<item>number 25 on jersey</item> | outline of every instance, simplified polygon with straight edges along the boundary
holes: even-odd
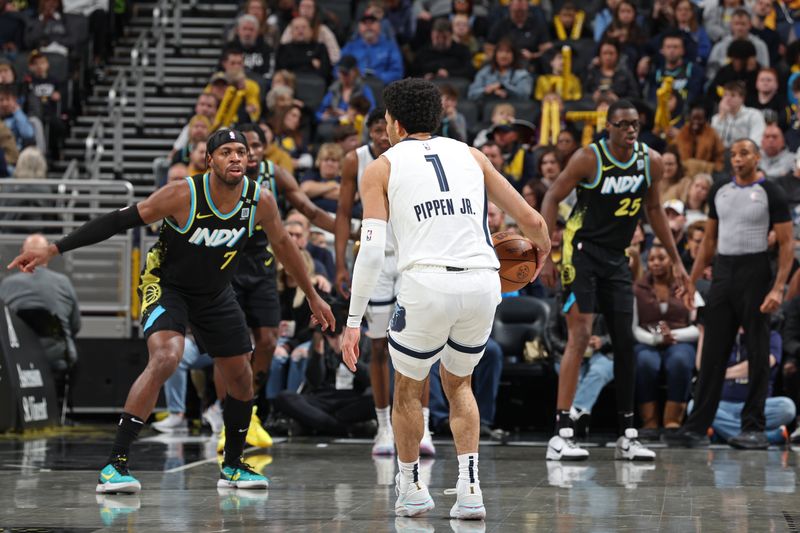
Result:
[[[620,207],[615,211],[614,215],[618,217],[623,217],[627,216],[632,217],[636,215],[639,211],[641,207],[642,198],[637,198],[633,199],[629,198],[622,198],[620,201]]]

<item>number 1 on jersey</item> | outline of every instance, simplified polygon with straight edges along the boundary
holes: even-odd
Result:
[[[445,173],[439,157],[437,154],[433,154],[429,155],[425,155],[425,160],[430,163],[431,163],[433,167],[436,174],[440,189],[443,193],[449,191],[449,187]]]
[[[223,257],[227,258],[226,259],[223,263],[219,270],[221,270],[225,269],[230,263],[233,259],[237,253],[236,249],[235,251],[230,251],[225,253]]]

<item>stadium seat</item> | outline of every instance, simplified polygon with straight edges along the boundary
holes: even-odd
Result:
[[[498,305],[492,330],[491,336],[501,347],[505,356],[514,359],[521,360],[525,347],[525,343],[536,338],[546,341],[547,324],[549,320],[550,308],[544,301],[532,297],[521,296],[517,297],[506,298]]]
[[[364,79],[365,83],[369,86],[373,93],[377,107],[383,107],[383,93],[384,85],[383,81],[379,78],[374,76],[365,76]]]
[[[466,99],[469,86],[472,81],[465,78],[453,77],[449,77],[447,78],[434,78],[430,80],[437,86],[446,85],[450,85],[459,93],[459,100]]]
[[[324,97],[327,87],[324,79],[317,75],[312,73],[306,73],[298,72],[296,75],[296,92],[295,97],[304,102],[307,109],[313,112],[319,107]]]

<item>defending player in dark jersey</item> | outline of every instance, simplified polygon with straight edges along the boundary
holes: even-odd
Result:
[[[276,264],[269,248],[269,242],[264,232],[256,231],[251,239],[247,241],[239,267],[232,281],[237,299],[246,317],[247,326],[251,329],[255,345],[252,362],[254,384],[257,399],[265,386],[277,341],[280,318],[280,307],[278,299]],[[334,220],[332,216],[317,207],[300,188],[294,177],[283,168],[264,158],[267,142],[263,130],[255,124],[245,124],[240,129],[248,143],[249,149],[246,175],[272,194],[276,201],[282,220],[289,205],[304,214],[312,223],[329,232],[334,232]]]
[[[224,378],[228,393],[223,412],[227,438],[218,487],[267,488],[267,479],[244,464],[241,457],[250,419],[253,394],[250,356],[252,348],[243,313],[237,304],[230,282],[245,244],[257,225],[262,225],[270,239],[274,252],[307,295],[314,316],[325,328],[335,323],[330,309],[315,291],[306,273],[296,246],[283,229],[273,196],[243,175],[248,143],[240,132],[224,129],[213,133],[208,140],[208,172],[168,184],[137,205],[114,211],[90,221],[53,245],[24,252],[8,266],[31,272],[57,254],[103,241],[122,231],[164,219],[158,243],[149,251],[140,289],[143,309],[142,319],[149,352],[148,365],[132,386],[125,404],[109,459],[99,476],[96,492],[138,492],[142,486],[128,471],[128,450],[155,405],[159,390],[181,361],[186,327],[190,325],[197,340],[214,359]]]
[[[581,362],[589,341],[595,312],[602,312],[612,338],[620,436],[614,458],[630,460],[653,460],[656,454],[640,445],[633,421],[635,376],[634,343],[632,327],[634,305],[630,270],[625,252],[642,212],[646,213],[654,232],[664,245],[673,262],[675,278],[682,287],[688,278],[679,256],[661,204],[658,186],[662,173],[661,156],[637,140],[640,124],[637,109],[627,100],[620,100],[609,106],[607,127],[608,137],[576,153],[545,196],[542,213],[549,228],[556,228],[557,205],[576,188],[578,198],[563,234],[562,281],[565,299],[564,306],[568,328],[568,340],[560,370],[557,406],[557,435],[550,440],[546,456],[548,460],[580,460],[588,458],[588,452],[574,444],[570,410],[576,389]],[[549,258],[542,273],[543,283],[555,286],[555,269]]]

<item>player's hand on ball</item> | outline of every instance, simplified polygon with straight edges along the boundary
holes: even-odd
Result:
[[[316,293],[308,299],[312,314],[312,324],[319,324],[322,330],[334,330],[336,326],[336,322],[329,305]]]
[[[342,350],[343,360],[345,364],[352,372],[356,372],[356,363],[359,357],[360,328],[345,327],[342,342]]]

